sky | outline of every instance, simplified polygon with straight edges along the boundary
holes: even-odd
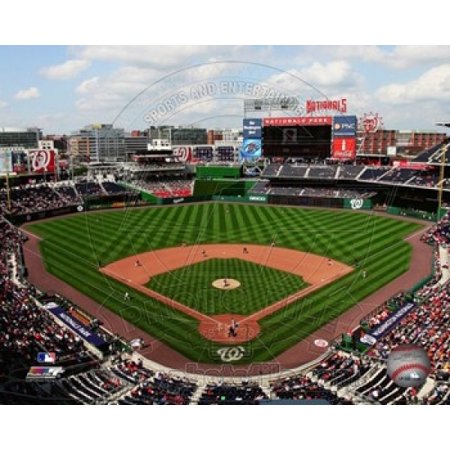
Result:
[[[111,123],[129,130],[164,124],[215,127],[239,127],[242,123],[244,99],[277,96],[295,96],[303,103],[308,99],[318,100],[347,98],[348,112],[360,116],[366,113],[379,113],[386,129],[436,129],[435,121],[450,120],[450,46],[286,46],[257,45],[165,46],[0,46],[0,127],[40,127],[47,133],[69,133],[91,123]]]

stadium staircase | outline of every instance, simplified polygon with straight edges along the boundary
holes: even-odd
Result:
[[[190,404],[192,404],[197,405],[204,392],[206,388],[206,385],[202,385],[201,387],[200,384],[192,396],[190,400]]]

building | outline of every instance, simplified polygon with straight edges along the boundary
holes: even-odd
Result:
[[[147,134],[139,131],[133,131],[125,136],[125,143],[127,158],[129,161],[129,155],[135,154],[144,153],[148,150],[148,143],[149,143]]]
[[[395,156],[399,154],[413,157],[423,150],[439,144],[446,138],[446,134],[433,131],[407,130],[388,130],[380,129],[373,133],[363,134],[358,135],[359,147],[358,155],[363,156]]]
[[[217,145],[219,141],[221,143],[226,143],[230,145],[237,145],[242,142],[243,133],[242,129],[219,129],[215,130],[208,130],[207,136],[207,140],[208,145]]]
[[[84,161],[92,161],[96,162],[103,161],[125,161],[126,157],[126,151],[125,134],[124,129],[114,128],[112,124],[93,124],[85,127],[78,131],[73,133],[69,138],[69,153],[72,157],[76,157]]]
[[[5,127],[0,129],[0,147],[22,147],[26,149],[34,149],[38,148],[38,142],[42,136],[42,131],[38,128],[17,128]]]
[[[182,145],[206,145],[208,141],[207,131],[205,128],[185,127],[163,126],[151,127],[149,130],[149,140],[160,139],[169,140],[173,146]]]
[[[42,139],[38,141],[38,146],[39,150],[54,150],[54,141],[49,139]]]

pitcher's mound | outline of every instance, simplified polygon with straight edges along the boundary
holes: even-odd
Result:
[[[218,289],[226,290],[230,290],[238,288],[241,284],[238,280],[225,278],[221,278],[214,281],[213,280],[212,286]]]

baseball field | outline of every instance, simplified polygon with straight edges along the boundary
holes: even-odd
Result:
[[[242,356],[236,363],[245,364],[270,360],[407,270],[412,247],[403,239],[420,228],[418,224],[375,215],[348,211],[217,203],[200,204],[89,213],[30,224],[26,229],[42,238],[40,246],[47,270],[99,303],[99,307],[110,309],[138,327],[169,345],[193,361],[219,363],[224,344],[201,331],[200,322],[209,320],[219,328],[220,317],[235,317],[257,323],[256,333],[240,340]]]

